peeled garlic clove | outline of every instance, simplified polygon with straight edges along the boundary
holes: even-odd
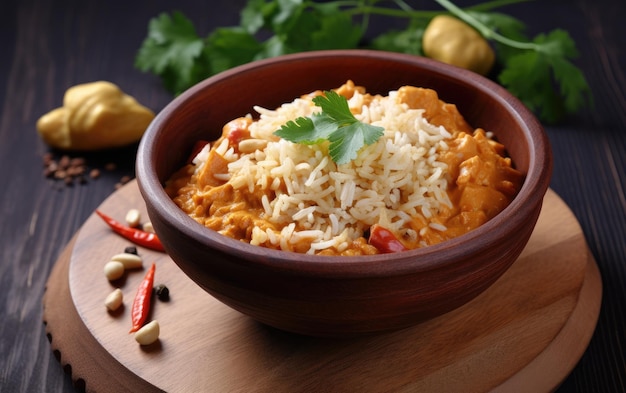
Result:
[[[137,342],[141,345],[149,345],[157,341],[159,337],[160,331],[160,327],[157,321],[153,320],[141,328],[135,333],[134,337]]]
[[[108,310],[113,311],[117,310],[123,303],[123,293],[120,288],[117,288],[106,297],[105,301],[105,305]]]

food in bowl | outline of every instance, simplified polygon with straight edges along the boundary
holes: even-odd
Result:
[[[296,143],[279,136],[286,127],[296,128],[300,120],[320,114],[319,98],[331,93],[316,91],[272,109],[255,106],[258,118],[249,114],[226,123],[220,138],[211,142],[201,142],[187,164],[173,175],[166,184],[166,192],[183,211],[199,223],[226,236],[263,247],[308,254],[354,256],[409,250],[433,245],[469,232],[488,221],[509,205],[520,189],[524,176],[514,166],[503,145],[494,140],[489,132],[469,125],[454,105],[441,101],[435,90],[405,85],[389,92],[387,96],[369,94],[365,88],[350,81],[332,91],[345,99],[352,115],[361,123],[380,128],[380,138],[360,146],[352,160],[333,160],[333,141]]]
[[[549,141],[541,124],[524,105],[499,85],[477,74],[428,59],[404,54],[361,50],[307,52],[253,62],[209,78],[177,97],[162,110],[151,124],[137,150],[137,180],[151,222],[168,255],[185,274],[209,294],[230,307],[262,323],[285,331],[316,336],[351,337],[405,328],[458,308],[482,293],[509,269],[527,244],[541,210],[543,197],[549,186],[552,163]],[[254,111],[254,105],[277,108],[299,96],[318,89],[329,90],[342,85],[350,78],[373,93],[384,95],[403,86],[419,86],[435,90],[442,101],[453,102],[469,123],[493,132],[524,178],[521,188],[509,205],[492,219],[463,235],[440,243],[407,251],[357,256],[330,256],[289,252],[252,245],[226,236],[197,223],[175,204],[163,186],[185,164],[196,140],[219,140],[225,123]]]

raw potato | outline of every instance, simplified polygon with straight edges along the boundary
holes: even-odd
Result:
[[[149,323],[145,325],[135,333],[135,340],[141,345],[149,345],[157,341],[159,337],[160,331],[160,327],[157,321],[154,320]]]
[[[483,75],[488,74],[494,64],[495,58],[495,53],[487,41],[475,29],[464,22],[454,17],[447,15],[439,15],[432,19],[423,34],[423,49],[426,56],[439,61],[467,69]]]
[[[105,305],[110,311],[114,311],[116,310],[122,305],[123,301],[123,293],[120,288],[117,288],[106,297],[105,301]]]
[[[134,98],[124,93],[115,84],[104,81],[98,81],[70,87],[65,93],[62,107],[55,109],[41,117],[37,123],[37,130],[44,141],[52,147],[64,150],[96,150],[124,146],[139,141],[147,127],[154,117],[154,112],[138,103]]]

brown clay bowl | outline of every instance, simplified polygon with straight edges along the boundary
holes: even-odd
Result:
[[[139,147],[137,159],[137,179],[152,222],[169,255],[186,275],[221,302],[263,323],[287,331],[314,336],[353,336],[404,328],[460,307],[488,288],[512,265],[526,245],[536,223],[550,180],[552,161],[549,143],[539,122],[519,101],[498,85],[474,73],[416,56],[359,50],[300,53],[256,62],[227,71],[203,81],[176,98],[160,112],[148,129]],[[195,142],[200,139],[215,140],[221,133],[222,126],[231,119],[253,112],[253,104],[273,108],[311,91],[338,87],[349,79],[373,93],[384,93],[407,84],[435,89],[443,100],[455,104],[471,125],[492,131],[506,147],[517,168],[525,174],[525,181],[519,194],[503,212],[479,228],[455,239],[430,247],[399,253],[357,257],[334,257],[312,256],[262,248],[225,237],[198,224],[181,211],[162,190],[164,182],[183,165]]]

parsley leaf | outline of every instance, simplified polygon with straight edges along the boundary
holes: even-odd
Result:
[[[422,41],[424,31],[424,27],[410,27],[405,30],[394,30],[384,33],[373,39],[371,46],[372,49],[383,50],[419,55],[423,54]]]
[[[193,75],[195,67],[204,47],[203,39],[198,36],[192,23],[180,12],[174,12],[171,16],[165,13],[149,21],[148,34],[141,47],[135,60],[135,66],[143,72],[149,71],[162,76],[164,85],[171,91],[180,91],[196,81]]]
[[[228,27],[226,28],[219,28],[213,31],[206,40],[206,45],[203,52],[212,74],[218,73],[234,67],[240,65],[253,61],[263,46],[256,40],[254,36],[244,29],[239,27]]]
[[[322,109],[322,114],[336,122],[339,127],[352,124],[358,121],[351,112],[346,98],[333,91],[326,91],[324,94],[313,98],[313,102]]]
[[[498,81],[542,119],[550,123],[555,123],[566,113],[572,113],[592,101],[590,89],[581,71],[569,61],[578,56],[574,42],[566,31],[557,29],[547,35],[541,34],[529,42],[523,36],[521,31],[523,26],[520,22],[513,18],[495,14],[491,15],[463,10],[448,0],[435,0],[457,17],[480,32],[483,37],[496,43],[499,49],[499,58],[504,67],[498,76]]]
[[[578,55],[572,40],[566,32],[561,30],[556,30],[547,35],[539,35],[532,41],[537,46],[536,50],[521,50],[507,59],[503,70],[499,76],[499,82],[520,99],[532,110],[538,113],[541,118],[549,123],[553,123],[560,119],[564,113],[573,112],[584,105],[591,101],[589,88],[582,72],[567,60]]]
[[[450,13],[474,28],[495,47],[498,66],[491,76],[534,111],[540,119],[552,123],[558,121],[564,114],[577,112],[580,108],[592,103],[591,91],[582,72],[571,62],[578,55],[573,41],[567,32],[558,29],[530,40],[523,33],[525,23],[509,15],[493,11],[497,8],[530,0],[486,0],[462,9],[449,0],[433,0],[445,10],[415,9],[405,1],[358,0],[354,1],[332,0],[248,0],[241,11],[238,26],[216,28],[205,38],[198,36],[191,21],[179,12],[161,14],[149,22],[148,34],[136,55],[135,68],[158,75],[168,91],[178,94],[205,78],[230,68],[256,60],[292,53],[315,50],[369,47],[374,49],[423,55],[422,42],[424,30],[432,18],[443,13]],[[403,26],[393,23],[388,24],[388,29],[370,35],[369,42],[364,42],[370,20],[375,16],[405,21]]]
[[[529,41],[524,32],[525,25],[519,20],[511,16],[495,12],[477,12],[473,11],[468,13],[487,27],[493,31],[496,31],[500,34],[510,39],[522,42],[525,41]],[[496,49],[496,54],[500,62],[505,62],[507,58],[518,53],[518,49],[514,48],[496,41],[493,43]]]
[[[365,145],[370,145],[376,142],[383,134],[384,128],[359,122],[351,112],[346,99],[333,91],[325,91],[323,95],[315,97],[312,102],[323,110],[308,117],[299,117],[293,121],[289,121],[273,134],[294,143],[311,144],[321,143],[326,140],[330,141],[329,154],[336,164],[344,164],[356,158],[359,150]]]

